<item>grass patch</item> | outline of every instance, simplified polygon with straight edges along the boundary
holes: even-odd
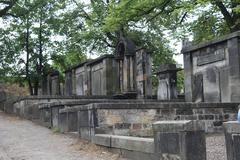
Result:
[[[52,127],[52,132],[55,133],[61,133],[61,132],[60,128],[54,127],[53,129]]]

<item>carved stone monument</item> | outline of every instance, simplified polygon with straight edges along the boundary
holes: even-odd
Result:
[[[194,46],[188,46],[183,48],[182,52],[184,55],[184,61],[185,83],[185,93],[186,101],[191,102],[235,102],[239,101],[240,97],[240,42],[240,30],[224,37],[205,43]]]
[[[127,97],[130,98],[136,97],[141,98],[151,97],[152,93],[151,74],[151,57],[149,53],[144,50],[146,49],[139,49],[137,50],[134,43],[129,39],[124,37],[121,37],[118,43],[116,50],[115,57],[117,65],[117,69],[118,77],[117,76],[118,87],[116,95],[122,95]]]
[[[136,97],[137,93],[136,86],[136,70],[135,68],[136,62],[135,60],[136,48],[134,44],[131,40],[127,38],[121,37],[120,41],[118,43],[115,56],[117,64],[118,80],[118,94],[126,95],[129,96]]]
[[[147,98],[152,96],[152,83],[151,79],[152,71],[152,62],[150,53],[146,51],[147,50],[141,48],[136,51],[136,76],[137,94],[138,98]]]
[[[72,95],[72,70],[70,69],[68,70],[65,71],[65,76],[64,91],[64,95],[68,95],[66,96]]]
[[[50,79],[51,83],[50,81],[51,85],[51,95],[61,95],[60,90],[60,84],[59,73],[60,72],[56,71],[54,72],[50,75]]]
[[[167,64],[165,65],[161,65],[157,73],[159,79],[158,90],[157,94],[158,100],[166,100],[177,99],[177,92],[176,88],[177,82],[177,78],[176,74],[179,69],[177,69],[175,64]]]

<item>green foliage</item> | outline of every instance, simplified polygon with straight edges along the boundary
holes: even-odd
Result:
[[[180,71],[178,71],[177,74],[177,92],[181,94],[184,93],[184,71],[182,70]]]
[[[61,129],[57,127],[53,127],[55,128],[52,128],[52,132],[58,134],[56,133],[61,133]]]
[[[76,0],[25,0],[12,4],[5,14],[12,15],[3,21],[7,22],[0,30],[0,77],[12,75],[18,75],[18,77],[29,77],[33,84],[40,81],[42,75],[47,73],[50,69],[59,69],[62,74],[64,70],[87,59],[87,55],[96,55],[114,53],[117,42],[121,34],[132,39],[138,47],[143,47],[152,53],[153,61],[153,72],[156,72],[160,64],[176,63],[173,59],[174,51],[169,44],[171,39],[179,40],[187,36],[192,35],[195,43],[206,41],[230,32],[240,29],[240,2],[236,0],[224,0],[220,1],[214,0],[123,0],[92,0],[88,3],[84,3]],[[179,84],[183,83],[183,74],[179,71]],[[152,80],[155,87],[158,84],[155,75]],[[178,90],[182,90],[182,85],[178,85]]]

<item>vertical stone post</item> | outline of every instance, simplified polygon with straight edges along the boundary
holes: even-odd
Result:
[[[137,92],[138,98],[144,98],[151,97],[152,95],[152,83],[151,79],[152,71],[151,57],[149,53],[144,49],[138,49],[136,53],[136,74]]]
[[[72,69],[72,95],[76,95],[76,69]]]
[[[203,131],[197,121],[160,121],[153,124],[154,137],[155,149],[155,153],[159,155],[160,156],[160,160],[206,160],[206,145],[204,129]]]
[[[157,91],[158,99],[159,100],[166,100],[177,99],[177,92],[176,88],[177,82],[177,76],[176,74],[179,69],[177,69],[175,64],[165,64],[167,65],[162,65],[159,67],[159,71],[157,73],[159,81],[158,88],[158,93]]]
[[[51,95],[52,93],[52,85],[51,76],[52,75],[48,74],[47,79],[47,95]]]
[[[42,95],[48,95],[48,79],[47,75],[43,75],[42,78],[41,85],[42,91]]]
[[[51,76],[51,94],[54,95],[60,95],[61,94],[60,91],[60,86],[59,73],[60,72],[56,71],[52,73]]]
[[[72,96],[72,70],[66,70],[65,73],[65,78],[64,91],[64,95],[70,96],[71,94]]]
[[[228,121],[230,122],[226,122],[223,124],[225,136],[226,149],[227,153],[227,160],[239,160],[240,158],[240,124],[236,121]]]

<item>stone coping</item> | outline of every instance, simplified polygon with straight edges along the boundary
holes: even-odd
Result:
[[[184,47],[181,52],[184,54],[197,50],[203,48],[207,47],[211,45],[216,45],[214,44],[222,43],[222,42],[227,40],[230,39],[237,37],[240,37],[240,31],[238,31],[233,33],[232,33],[216,39],[203,43],[197,44],[199,45],[188,46]]]
[[[88,66],[88,65],[92,65],[96,63],[101,62],[103,59],[108,58],[112,58],[113,60],[114,56],[113,54],[107,54],[103,55],[97,58],[92,60],[85,64]]]
[[[52,107],[62,105],[70,106],[79,105],[87,104],[92,103],[112,103],[110,104],[115,103],[132,103],[136,104],[134,103],[150,102],[158,102],[155,100],[147,99],[143,100],[133,99],[124,99],[120,100],[116,99],[79,99],[81,100],[72,101],[60,102],[62,101],[58,102],[49,102],[51,108]]]
[[[97,134],[92,138],[92,142],[98,145],[100,145],[113,148],[124,149],[132,151],[136,151],[146,153],[154,153],[154,139],[152,138],[142,138],[138,137],[122,136],[106,134]]]
[[[154,102],[154,100],[131,100],[123,99],[125,100],[109,99],[81,99],[79,100],[74,101],[70,101],[62,102],[64,101],[54,102],[37,103],[34,104],[39,104],[39,107],[40,109],[45,108],[49,108],[61,106],[66,106],[70,107],[78,105],[85,105],[93,103],[123,103],[123,102],[126,103],[134,103],[132,104],[147,102]]]
[[[136,103],[93,103],[86,105],[81,105],[70,107],[65,108],[60,110],[60,113],[69,112],[73,112],[83,110],[103,109],[202,109],[206,108],[206,109],[210,108],[214,109],[221,108],[238,108],[239,103],[197,103],[179,102],[180,103],[172,102],[167,103],[165,102],[140,102]]]
[[[113,97],[111,96],[84,96],[74,95],[70,96],[58,95],[40,95],[36,96],[30,96],[18,97],[16,101],[15,102],[21,101],[24,100],[31,100],[46,99],[113,99]]]
[[[203,126],[200,121],[185,120],[181,120],[175,121],[169,120],[171,121],[158,121],[154,123],[153,124],[153,130],[154,132],[158,132],[177,133],[183,131],[195,131],[204,130]]]

